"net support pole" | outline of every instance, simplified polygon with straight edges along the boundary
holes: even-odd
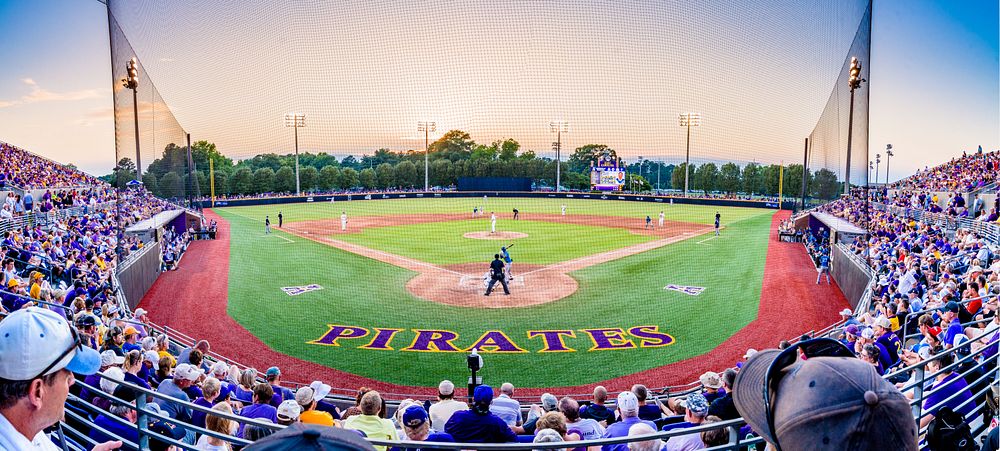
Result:
[[[215,194],[214,171],[214,160],[210,158],[209,161],[209,173],[210,191],[211,205],[214,209],[215,198]]]
[[[783,192],[783,174],[784,166],[782,161],[779,167],[779,175],[778,208],[779,212],[782,208]]]
[[[197,176],[197,172],[194,166],[191,144],[191,138],[189,133],[186,134],[187,150],[188,176],[190,181],[190,185],[194,191],[193,193],[189,192],[187,194],[189,201],[195,196],[200,195],[200,186]]]
[[[809,140],[808,136],[805,140],[804,151],[803,170],[801,188],[800,196],[801,198],[801,208],[803,211],[806,207],[806,196],[808,173],[808,156]]]
[[[850,91],[850,102],[849,113],[848,130],[847,143],[846,164],[844,182],[844,194],[849,196],[850,190],[850,178],[852,150],[853,124],[855,90],[853,87]]]

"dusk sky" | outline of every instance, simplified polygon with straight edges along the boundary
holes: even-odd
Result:
[[[801,140],[812,131],[834,84],[857,25],[824,17],[861,17],[849,2],[733,1],[687,8],[688,2],[539,2],[507,0],[481,3],[382,1],[331,5],[323,2],[195,1],[152,2],[135,0],[117,14],[144,65],[182,126],[197,140],[207,139],[236,159],[263,152],[290,152],[292,138],[280,120],[286,111],[305,111],[309,123],[300,136],[300,150],[361,155],[382,147],[398,150],[423,148],[416,121],[436,120],[439,134],[452,128],[467,130],[478,143],[511,136],[539,154],[551,157],[548,120],[563,119],[571,122],[563,151],[588,143],[607,143],[629,160],[640,155],[675,163],[683,159],[684,134],[675,117],[684,110],[705,113],[705,124],[695,131],[691,149],[696,161],[801,162]],[[1000,149],[1000,14],[996,0],[954,2],[876,0],[870,70],[870,155],[894,144],[893,180],[982,145],[985,150]],[[108,173],[116,160],[106,9],[99,1],[41,0],[32,2],[0,1],[0,139],[99,175]],[[146,165],[155,149],[144,149]]]

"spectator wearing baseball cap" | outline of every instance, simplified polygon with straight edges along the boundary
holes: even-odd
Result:
[[[960,307],[958,303],[954,301],[948,301],[942,309],[943,310],[941,322],[942,326],[946,328],[944,333],[943,342],[945,349],[950,349],[954,342],[954,338],[960,334],[964,334],[964,330],[958,317]]]
[[[656,426],[653,422],[639,419],[639,404],[638,399],[634,393],[629,391],[619,393],[616,404],[620,421],[608,426],[601,438],[614,438],[627,436],[631,427],[637,424],[647,424],[651,429],[655,430]],[[601,451],[628,451],[627,444],[603,445]]]
[[[663,425],[662,431],[668,431],[676,429],[682,429],[697,426],[703,423],[708,414],[710,405],[703,395],[697,393],[688,396],[684,401],[684,420],[678,423]],[[692,446],[698,443],[697,441],[690,441],[686,438],[671,445],[672,438],[667,444],[669,449],[699,449]],[[684,446],[680,445],[684,442]]]
[[[295,400],[286,400],[281,403],[277,409],[277,414],[278,424],[281,425],[287,426],[298,421],[302,409]]]
[[[876,342],[882,345],[886,350],[888,354],[890,363],[886,368],[893,366],[899,361],[899,354],[902,350],[902,344],[897,336],[893,333],[890,319],[885,317],[881,317],[875,320],[874,332],[876,337]]]
[[[0,401],[0,448],[14,450],[26,449],[55,451],[60,449],[42,431],[63,418],[66,399],[74,380],[73,373],[87,375],[95,373],[100,368],[100,357],[96,351],[83,345],[75,330],[65,320],[52,311],[33,307],[13,312],[0,322],[0,393],[6,394]],[[108,442],[97,445],[94,449],[100,451],[121,447],[121,442]]]
[[[92,387],[96,389],[100,388],[100,383],[102,379],[99,374],[95,373],[86,376],[83,380],[84,386],[80,391],[79,395],[81,399],[87,400],[91,400],[95,398],[95,394],[87,387]],[[108,350],[100,353],[100,372],[104,372],[110,367],[123,364],[125,358],[116,356],[113,351]]]
[[[334,426],[334,419],[330,413],[323,411],[316,410],[317,400],[315,390],[311,387],[303,387],[298,389],[295,394],[295,401],[302,409],[298,420],[304,423]]]
[[[543,393],[540,398],[540,405],[533,404],[529,409],[528,415],[526,421],[520,426],[515,426],[511,428],[516,434],[523,435],[534,435],[537,429],[536,424],[538,419],[544,414],[558,409],[558,401],[556,397],[550,393]]]
[[[762,351],[750,359],[738,375],[735,384],[736,406],[749,426],[777,450],[817,449],[842,450],[888,450],[917,451],[917,429],[907,400],[892,384],[878,376],[872,366],[853,357],[840,357],[851,352],[845,348],[818,351],[804,360],[795,355],[807,344],[800,344],[784,351],[772,349]],[[816,342],[825,346],[826,341]]]
[[[734,399],[734,386],[737,375],[736,371],[730,368],[725,370],[722,375],[722,381],[726,392],[724,396],[718,398],[710,404],[708,415],[716,416],[724,420],[738,419],[740,415],[735,406]],[[756,350],[750,358],[758,352]]]
[[[856,325],[861,323],[854,317],[851,309],[846,308],[839,312],[841,318],[844,322],[844,326],[848,326],[853,324]]]
[[[466,443],[503,443],[516,441],[517,437],[504,420],[489,411],[493,398],[493,389],[487,385],[481,385],[475,388],[473,395],[473,404],[471,409],[458,411],[454,413],[445,425],[444,431],[452,436],[457,442]]]
[[[289,389],[281,386],[281,372],[279,368],[274,365],[266,370],[265,377],[274,392],[271,402],[272,405],[276,407],[284,400],[294,400],[294,393]]]
[[[141,351],[142,349],[141,345],[138,344],[139,333],[137,329],[133,326],[130,325],[124,328],[124,333],[125,341],[122,345],[123,352],[129,352],[134,350]]]
[[[345,420],[343,424],[344,428],[353,429],[363,432],[368,438],[372,438],[386,440],[398,440],[397,431],[391,420],[380,418],[379,414],[381,411],[383,402],[380,394],[376,391],[372,390],[365,393],[362,397],[358,407],[361,409],[361,414],[353,416]],[[375,446],[376,450],[381,451],[386,451],[386,446]]]
[[[168,397],[177,399],[189,403],[191,399],[185,390],[196,382],[204,373],[200,370],[188,364],[180,364],[174,370],[174,377],[171,379],[165,379],[161,381],[157,389],[158,392]],[[178,403],[166,399],[158,398],[153,401],[170,417],[186,423],[190,423],[192,412],[190,408]]]
[[[876,341],[874,329],[865,327],[867,328],[862,329],[859,338],[856,343],[855,354],[858,355],[862,355],[866,345],[873,345],[878,351],[878,365],[883,372],[891,364],[891,358],[888,352],[884,346]]]
[[[404,437],[399,438],[412,441],[441,442],[454,442],[455,440],[450,434],[442,432],[431,432],[430,427],[429,415],[422,406],[414,404],[406,408],[403,413],[401,419],[401,424]],[[422,448],[411,448],[393,447],[389,451],[420,451]]]
[[[438,397],[439,401],[431,405],[429,409],[429,413],[431,420],[431,428],[439,431],[444,430],[445,425],[454,413],[463,410],[468,410],[469,406],[465,403],[454,399],[454,384],[448,380],[444,380],[439,384],[438,391]]]
[[[330,393],[332,389],[331,386],[320,381],[312,381],[309,386],[313,391],[313,395],[315,403],[314,409],[318,411],[329,413],[333,420],[338,420],[342,417],[339,408],[333,404],[325,401],[326,396]]]

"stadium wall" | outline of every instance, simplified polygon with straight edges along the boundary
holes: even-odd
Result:
[[[474,191],[481,192],[485,191],[520,192],[531,191],[532,179],[525,177],[459,177],[457,181],[457,187],[458,191]]]
[[[832,248],[832,254],[831,275],[838,285],[851,306],[852,310],[856,310],[859,303],[864,294],[870,280],[868,272],[854,261],[854,257],[846,253],[841,246],[835,245]]]
[[[157,241],[146,246],[140,255],[127,259],[117,273],[118,279],[130,309],[133,311],[156,280],[160,273],[161,253],[161,243]]]
[[[632,201],[736,207],[778,209],[778,201],[768,201],[727,199],[688,198],[646,195],[588,193],[519,192],[479,191],[450,191],[446,192],[368,193],[363,192],[348,194],[301,196],[289,196],[262,198],[253,198],[229,200],[218,200],[213,203],[208,200],[196,201],[192,204],[205,208],[299,203],[308,202],[330,202],[409,198],[451,198],[487,196],[494,197],[543,198],[559,198]],[[781,203],[782,209],[793,210],[798,206],[794,200],[786,200]]]

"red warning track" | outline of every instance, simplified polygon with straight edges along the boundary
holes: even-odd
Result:
[[[304,382],[320,379],[336,387],[352,389],[365,386],[389,393],[436,395],[436,387],[418,387],[397,385],[362,377],[282,354],[272,349],[228,316],[229,223],[210,210],[205,210],[205,217],[218,223],[217,240],[191,243],[179,270],[161,274],[140,304],[157,324],[168,326],[196,339],[208,339],[212,345],[212,351],[242,364],[262,369],[275,365],[281,367],[286,380]],[[633,383],[643,383],[651,387],[682,384],[694,381],[705,371],[717,371],[734,365],[749,348],[763,349],[777,346],[777,340],[791,338],[810,330],[817,330],[838,321],[838,311],[848,306],[848,302],[836,285],[815,285],[816,270],[801,244],[780,242],[776,240],[778,223],[790,216],[790,212],[782,211],[773,215],[758,318],[716,348],[702,355],[637,373],[600,382],[611,391],[628,390]],[[593,385],[544,389],[518,389],[521,395],[538,395],[545,391],[560,393],[590,393]]]

